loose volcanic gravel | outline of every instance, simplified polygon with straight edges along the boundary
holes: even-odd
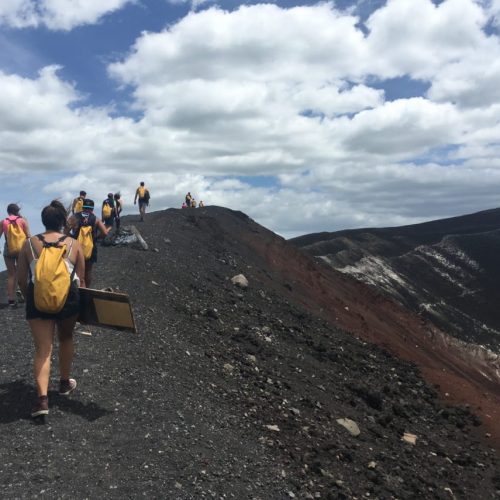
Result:
[[[99,247],[99,260],[94,270],[94,287],[110,287],[130,294],[139,334],[108,330],[82,327],[75,334],[74,376],[79,383],[76,392],[68,398],[57,396],[57,354],[53,356],[51,388],[49,392],[50,416],[34,422],[29,415],[35,395],[31,373],[33,348],[23,310],[0,309],[2,319],[0,361],[0,482],[2,498],[68,498],[266,499],[437,498],[441,499],[500,498],[499,454],[480,439],[481,422],[464,407],[443,407],[434,391],[420,378],[417,369],[327,323],[268,285],[274,270],[264,268],[231,227],[259,238],[260,227],[242,214],[213,206],[205,209],[170,210],[148,214],[144,223],[129,215],[122,224],[135,224],[150,247],[148,252],[120,246]],[[249,286],[236,286],[230,279],[243,273]],[[413,444],[402,439],[406,433],[417,437]],[[3,272],[0,287],[5,290],[5,276]]]

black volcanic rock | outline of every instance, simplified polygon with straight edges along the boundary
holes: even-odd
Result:
[[[160,251],[140,251],[125,247],[102,247],[95,271],[95,285],[127,291],[133,301],[139,336],[92,328],[92,337],[77,334],[74,373],[79,383],[76,394],[67,400],[49,392],[51,412],[45,425],[34,425],[28,417],[33,391],[31,377],[32,344],[22,310],[0,310],[3,325],[0,358],[0,406],[1,442],[0,483],[3,498],[139,498],[205,498],[267,499],[294,498],[498,498],[498,453],[481,441],[476,418],[466,408],[442,406],[435,390],[422,380],[416,368],[328,323],[305,305],[299,293],[301,286],[291,274],[286,281],[251,244],[262,245],[271,253],[271,242],[293,253],[294,248],[240,213],[214,207],[194,210],[171,210],[150,214],[138,226],[149,247]],[[354,421],[361,431],[355,438],[336,421],[342,418]],[[230,283],[235,274],[244,274],[250,284],[243,290]],[[417,435],[415,446],[401,440],[405,432]],[[283,265],[296,265],[289,255],[282,254]],[[320,272],[314,262],[307,263],[311,275]],[[276,253],[266,254],[271,260],[280,258]]]
[[[365,229],[313,234],[293,239],[291,242],[313,255],[321,258],[336,269],[376,288],[431,321],[440,328],[466,342],[484,345],[500,354],[500,293],[500,208],[468,215],[402,227]]]

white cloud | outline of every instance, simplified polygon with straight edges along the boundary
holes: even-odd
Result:
[[[36,11],[35,4],[32,0],[7,0],[0,3],[0,24],[6,24],[16,28],[21,28],[29,26],[36,26],[38,23],[38,16]]]
[[[132,89],[134,110],[142,114],[139,120],[111,116],[106,109],[92,108],[78,91],[78,86],[61,80],[56,67],[47,67],[34,79],[0,72],[0,178],[5,181],[11,172],[28,172],[33,180],[26,192],[36,197],[62,196],[68,202],[83,187],[99,201],[107,192],[121,190],[128,210],[139,179],[151,185],[153,209],[180,205],[187,190],[208,204],[221,204],[244,212],[285,236],[346,227],[408,223],[490,207],[496,203],[495,185],[500,182],[497,145],[500,135],[498,95],[498,36],[487,36],[482,29],[489,14],[474,0],[446,0],[437,5],[428,0],[397,0],[380,7],[368,20],[369,35],[362,33],[355,16],[336,10],[331,3],[286,9],[273,5],[244,6],[230,13],[215,7],[190,14],[159,33],[143,33],[123,59],[109,66],[109,75]],[[424,79],[431,86],[426,96],[386,101],[384,91],[369,85],[397,75]],[[76,17],[69,15],[57,25],[70,26]],[[90,2],[85,19],[98,15]],[[39,185],[46,185],[41,195]]]
[[[0,24],[5,24],[15,28],[36,27],[42,25],[54,30],[70,30],[81,25],[96,23],[105,15],[122,8],[126,4],[136,0],[15,0],[3,0],[0,4]]]
[[[368,41],[373,58],[373,67],[377,75],[388,77],[407,75],[420,79],[430,79],[445,64],[455,62],[476,49],[486,39],[482,29],[487,20],[486,12],[474,0],[446,0],[437,5],[430,0],[388,0],[387,5],[377,10],[371,15],[366,24],[370,31]]]

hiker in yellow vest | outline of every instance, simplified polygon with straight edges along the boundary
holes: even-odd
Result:
[[[19,257],[18,282],[26,301],[26,316],[32,333],[35,349],[33,370],[38,396],[31,415],[35,417],[48,414],[48,389],[53,341],[56,329],[59,343],[59,371],[60,377],[59,394],[67,396],[76,388],[76,381],[70,375],[74,352],[73,333],[79,309],[79,286],[85,287],[85,267],[82,249],[78,242],[63,233],[66,226],[66,209],[59,201],[55,200],[42,210],[41,217],[46,230],[42,234],[29,238],[24,244]],[[52,294],[59,302],[59,312],[47,312],[45,305],[42,311],[40,303],[44,304],[43,300],[53,299]],[[61,265],[66,274],[65,279],[61,281]],[[56,261],[58,265],[56,274],[54,267]],[[57,255],[58,261],[50,258]],[[54,292],[49,295],[46,291]]]
[[[86,192],[82,190],[77,198],[74,199],[72,203],[71,209],[71,213],[74,214],[80,213],[83,209],[83,202],[86,197]]]
[[[140,221],[144,221],[144,216],[146,211],[146,207],[149,206],[150,196],[149,190],[145,186],[145,182],[140,182],[140,186],[136,190],[134,201],[134,206],[138,200],[139,205]]]
[[[112,227],[106,228],[102,221],[93,214],[94,208],[94,201],[90,199],[85,199],[82,212],[76,214],[68,219],[67,233],[80,242],[84,256],[85,266],[85,278],[86,286],[90,287],[92,279],[92,272],[93,266],[97,261],[97,239],[99,235],[106,236]]]
[[[0,237],[5,234],[5,243],[3,252],[5,264],[7,269],[7,297],[9,307],[13,308],[17,307],[16,292],[17,259],[25,240],[30,236],[28,224],[26,220],[19,214],[20,210],[18,204],[10,203],[7,208],[8,217],[3,220],[0,229]]]

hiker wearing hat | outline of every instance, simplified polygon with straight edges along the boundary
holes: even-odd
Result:
[[[83,204],[84,200],[86,197],[86,192],[82,190],[77,198],[74,199],[72,203],[71,210],[71,214],[76,214],[81,212],[83,208]]]
[[[33,370],[38,397],[31,413],[33,418],[49,414],[48,391],[53,343],[56,330],[59,343],[59,395],[68,396],[76,387],[76,381],[70,377],[74,351],[73,342],[73,333],[79,309],[79,285],[84,287],[84,260],[81,245],[63,232],[66,225],[66,210],[60,201],[54,200],[42,210],[41,217],[45,229],[43,233],[27,239],[19,255],[19,267],[18,280],[19,286],[26,300],[26,315],[32,335],[35,349]]]
[[[115,202],[113,193],[108,193],[107,198],[103,201],[102,206],[102,220],[106,228],[112,228],[115,220],[115,213],[116,215],[115,206]]]
[[[90,199],[85,199],[83,203],[83,208],[81,212],[70,217],[68,221],[69,234],[81,244],[85,262],[85,283],[89,288],[92,280],[92,272],[93,266],[97,261],[97,247],[96,243],[99,235],[104,236],[111,230],[111,227],[106,228],[102,221],[93,213],[94,209],[94,201]]]
[[[16,291],[17,259],[23,245],[25,241],[30,235],[27,221],[20,215],[20,208],[16,203],[12,203],[7,206],[7,212],[8,216],[2,222],[0,226],[0,237],[5,234],[5,243],[3,252],[5,264],[7,269],[7,295],[9,307],[15,308],[17,306]]]

